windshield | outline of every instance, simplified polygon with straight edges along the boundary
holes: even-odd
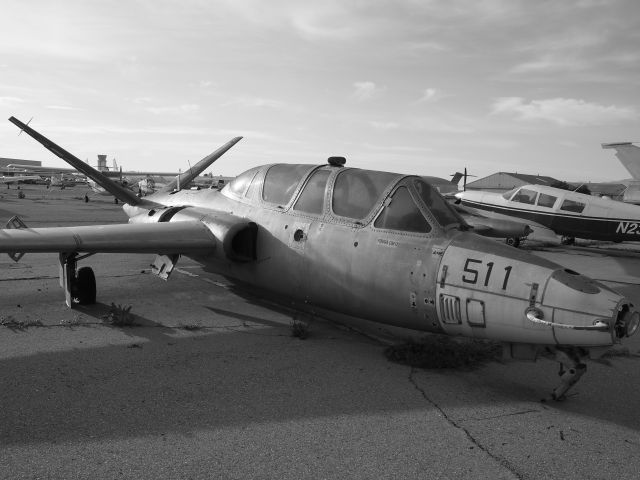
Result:
[[[502,197],[508,200],[510,199],[519,187],[515,188],[514,188],[502,194]]]
[[[435,189],[425,182],[421,180],[415,180],[414,185],[420,197],[427,208],[442,227],[446,227],[452,224],[464,224],[464,222],[457,212],[453,208]]]

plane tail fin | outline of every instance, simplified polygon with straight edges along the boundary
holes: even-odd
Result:
[[[461,179],[463,178],[464,174],[460,172],[456,172],[456,173],[452,175],[451,183],[455,185],[458,185]]]
[[[201,160],[195,165],[187,171],[178,176],[160,190],[164,192],[169,192],[182,189],[199,175],[214,162],[219,158],[244,137],[239,136],[234,138]]]
[[[22,122],[12,116],[9,120],[23,131],[33,138],[54,154],[88,177],[92,179],[99,185],[122,202],[132,205],[137,205],[145,202],[130,190],[114,182],[100,172],[84,162]]]
[[[636,180],[640,180],[640,148],[631,142],[622,142],[618,143],[605,143],[601,144],[603,149],[615,149],[616,151],[615,155],[632,176]]]

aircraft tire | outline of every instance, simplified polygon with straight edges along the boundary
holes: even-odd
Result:
[[[83,267],[78,270],[76,281],[76,288],[78,303],[82,305],[96,304],[96,282],[94,273],[91,267]]]

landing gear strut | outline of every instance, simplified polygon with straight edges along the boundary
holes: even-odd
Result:
[[[93,254],[88,254],[80,257],[75,253],[61,253],[59,257],[60,267],[60,284],[65,292],[65,300],[68,307],[72,309],[75,304],[87,305],[96,303],[96,284],[94,272],[90,267],[83,267],[77,270],[77,261],[86,258]]]
[[[560,371],[558,372],[561,382],[559,386],[554,389],[551,395],[553,400],[560,401],[566,399],[566,394],[580,379],[585,372],[587,367],[583,360],[587,354],[578,348],[568,348],[566,349],[556,349],[555,354],[556,358],[560,363]]]

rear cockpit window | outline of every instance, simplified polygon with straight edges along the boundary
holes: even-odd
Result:
[[[406,187],[399,187],[385,204],[385,206],[374,222],[374,227],[382,229],[387,229],[407,232],[426,233],[431,232],[431,227],[415,203]]]
[[[417,192],[427,208],[435,218],[438,223],[443,227],[453,224],[460,224],[464,223],[462,219],[439,193],[427,183],[421,180],[415,180],[414,185]]]
[[[578,213],[582,213],[586,205],[584,203],[568,199],[565,199],[562,204],[560,208],[562,210]]]
[[[536,198],[538,192],[529,189],[521,188],[515,196],[511,200],[515,202],[533,205],[535,204]]]
[[[392,182],[400,176],[396,174],[384,172],[353,169],[343,171],[337,176],[333,191],[332,206],[333,212],[339,216],[351,218],[357,220],[365,219],[380,199],[382,195]]]
[[[313,166],[302,164],[278,164],[270,167],[265,176],[262,197],[264,201],[280,205],[285,205],[289,203],[299,183],[306,174]]]
[[[312,175],[307,182],[293,208],[295,210],[301,212],[313,214],[322,214],[323,210],[326,184],[331,172],[327,170],[317,170]]]
[[[557,198],[556,196],[540,193],[538,200],[537,205],[543,207],[552,208],[556,202]]]
[[[246,192],[247,188],[261,167],[257,167],[242,173],[233,179],[224,187],[223,191],[230,192],[236,195],[241,196]]]

